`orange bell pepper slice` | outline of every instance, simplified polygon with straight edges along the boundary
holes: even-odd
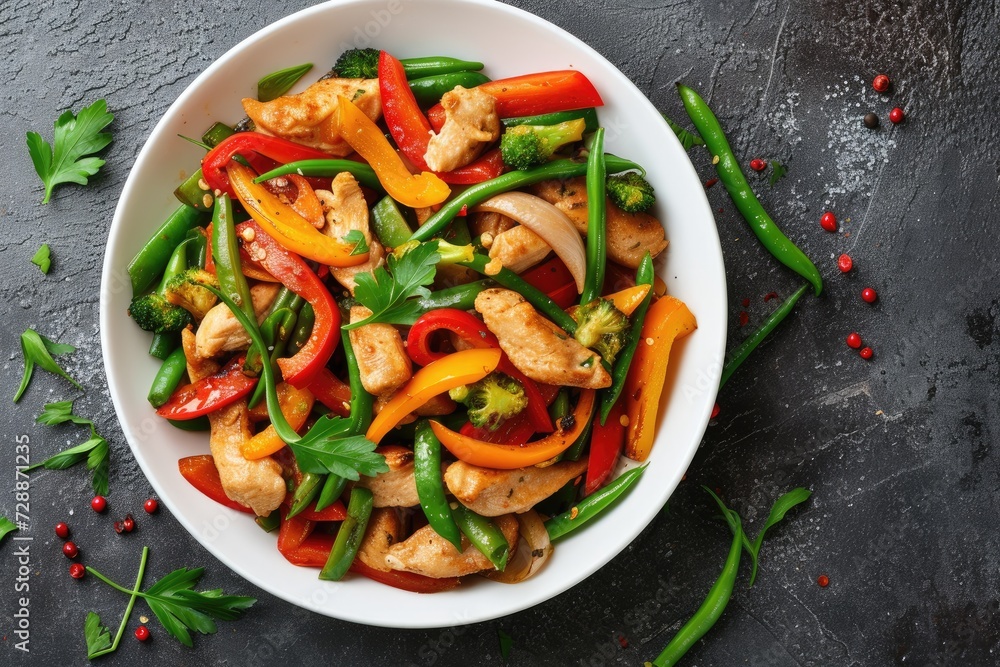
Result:
[[[366,438],[377,444],[394,427],[405,417],[433,397],[454,388],[480,380],[494,370],[500,362],[502,353],[500,349],[471,349],[453,353],[430,363],[415,373],[409,382],[393,396],[373,420],[366,434]]]
[[[416,208],[432,206],[444,202],[450,194],[450,187],[435,174],[425,171],[418,175],[412,175],[395,150],[375,123],[346,97],[340,96],[338,100],[338,134],[359,154],[365,159],[374,170],[387,193],[400,203]]]
[[[291,428],[297,431],[304,425],[312,409],[315,400],[311,392],[306,389],[298,389],[288,383],[280,383],[277,388],[280,408]],[[245,459],[252,460],[259,459],[275,453],[284,447],[285,443],[278,435],[273,425],[269,426],[241,444],[241,452]]]
[[[635,309],[640,305],[651,288],[649,284],[643,284],[630,287],[608,295],[601,298],[612,301],[615,308],[627,316],[631,316]]]
[[[435,435],[448,450],[458,459],[469,464],[493,469],[514,469],[535,465],[549,460],[566,450],[580,437],[593,415],[596,393],[594,389],[587,389],[582,391],[568,428],[563,428],[566,418],[560,419],[554,432],[539,440],[522,445],[495,444],[476,439],[451,430],[439,422],[430,421],[430,425]]]
[[[368,252],[351,255],[356,245],[323,234],[292,208],[262,186],[253,182],[255,176],[252,171],[240,164],[233,162],[226,168],[232,189],[246,210],[261,227],[283,247],[295,253],[323,264],[338,267],[349,267],[367,262]]]
[[[625,455],[636,461],[646,461],[652,446],[656,427],[658,410],[673,342],[697,329],[696,319],[683,302],[671,296],[664,296],[649,307],[641,333],[641,338],[628,373],[622,397],[625,402],[625,411],[628,421],[625,449]]]

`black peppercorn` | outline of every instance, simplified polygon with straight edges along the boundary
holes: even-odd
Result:
[[[870,129],[876,129],[879,125],[879,119],[876,113],[869,112],[864,116],[863,121],[865,126]]]

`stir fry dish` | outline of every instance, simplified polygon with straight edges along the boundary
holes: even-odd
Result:
[[[298,94],[288,94],[296,80],[277,73],[261,81],[259,98],[241,100],[246,118],[233,128],[217,122],[200,140],[208,151],[196,172],[175,190],[181,204],[128,265],[134,294],[128,314],[153,339],[149,353],[163,361],[147,397],[159,416],[179,429],[208,432],[205,454],[179,459],[179,472],[194,488],[220,504],[254,517],[264,531],[276,531],[278,552],[296,566],[319,568],[321,580],[339,580],[351,573],[420,594],[452,589],[473,573],[507,584],[525,580],[543,568],[557,540],[602,513],[642,477],[645,461],[652,447],[672,343],[697,328],[693,314],[654,274],[653,261],[668,245],[643,166],[605,151],[600,94],[584,73],[573,70],[543,72],[490,81],[481,64],[444,56],[400,60],[385,51],[357,48],[342,54],[331,71]]]

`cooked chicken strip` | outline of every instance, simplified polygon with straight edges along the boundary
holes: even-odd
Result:
[[[463,535],[461,544],[463,548],[459,553],[453,545],[427,525],[418,530],[405,540],[390,547],[388,554],[385,558],[386,565],[393,570],[407,571],[435,578],[442,578],[460,576],[494,568],[492,563],[474,546]],[[512,514],[496,517],[494,521],[509,543],[511,553],[515,552],[518,536],[518,522]]]
[[[631,268],[637,268],[647,250],[655,257],[669,245],[663,227],[659,220],[645,213],[628,214],[609,201],[607,205],[607,254],[609,259]],[[530,192],[553,204],[567,215],[581,233],[585,235],[588,224],[588,215],[585,177],[579,177],[564,181],[554,180],[544,181],[529,188]]]
[[[389,471],[372,477],[362,476],[356,484],[372,490],[374,507],[411,507],[419,504],[414,474],[414,452],[406,447],[391,445],[376,448],[377,453],[384,455]]]
[[[330,270],[335,279],[353,295],[355,286],[355,276],[360,273],[370,273],[383,263],[384,252],[379,242],[373,238],[370,230],[368,206],[356,178],[348,172],[342,172],[333,179],[330,191],[321,190],[315,191],[324,209],[326,224],[323,231],[328,237],[339,238],[343,237],[353,230],[361,231],[370,250],[368,259],[365,263],[350,267],[331,267]]]
[[[269,457],[249,461],[241,454],[241,445],[252,437],[246,400],[241,400],[208,415],[211,426],[210,447],[226,495],[234,501],[249,507],[259,516],[265,516],[278,507],[286,495],[287,489],[278,463]]]
[[[566,483],[584,473],[589,463],[585,460],[575,462],[566,461],[542,468],[530,467],[512,470],[499,470],[475,466],[459,461],[451,464],[443,476],[449,491],[464,505],[478,514],[491,517],[509,513],[521,513],[528,510],[563,487]]]
[[[242,102],[244,110],[254,122],[258,132],[288,139],[300,144],[312,147],[338,157],[345,157],[354,150],[338,135],[336,113],[339,95],[343,95],[349,99],[371,119],[376,122],[381,114],[381,100],[378,79],[347,79],[331,78],[318,81],[299,94],[283,96],[269,102],[261,102],[252,98],[244,98]]]
[[[497,336],[500,345],[517,369],[533,380],[549,384],[590,388],[610,387],[611,377],[602,365],[600,356],[582,345],[540,314],[518,292],[500,288],[491,288],[480,293],[475,299],[475,309],[482,314],[487,328]]]
[[[393,325],[380,323],[372,323],[350,330],[349,334],[352,346],[357,359],[362,384],[368,392],[376,396],[390,393],[409,380],[412,375],[412,364],[406,353],[401,336]],[[360,321],[372,314],[365,306],[356,305],[351,307],[350,316],[351,323]]]
[[[446,120],[439,133],[431,138],[424,158],[431,171],[446,172],[468,165],[480,155],[484,147],[500,137],[500,121],[496,111],[496,101],[492,96],[476,88],[468,89],[458,86],[442,96],[441,102],[446,114]]]
[[[521,224],[501,233],[495,237],[489,250],[489,258],[494,259],[499,259],[504,267],[516,273],[521,273],[539,263],[553,250],[540,236],[530,229]]]
[[[247,349],[251,341],[245,330],[225,303],[219,303],[212,307],[206,314],[198,328],[196,335],[196,355],[204,358],[213,357],[221,353]],[[280,283],[259,283],[250,288],[251,297],[258,322],[262,322],[269,308],[280,290]]]
[[[390,547],[398,542],[402,532],[402,525],[396,510],[390,507],[373,509],[357,555],[358,559],[368,566],[381,571],[390,571],[385,559]]]
[[[190,326],[181,331],[181,344],[185,354],[188,377],[192,383],[216,373],[221,367],[220,363],[210,358],[200,357],[197,353],[196,335]]]

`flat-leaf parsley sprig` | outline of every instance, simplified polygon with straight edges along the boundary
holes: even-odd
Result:
[[[18,402],[27,388],[31,380],[36,366],[51,373],[61,376],[77,388],[83,390],[81,386],[53,359],[53,355],[60,355],[70,353],[76,350],[74,346],[55,342],[41,335],[29,328],[21,334],[21,344],[24,366],[22,380],[13,400]]]
[[[45,405],[43,411],[36,419],[37,424],[56,425],[69,422],[80,425],[84,425],[90,427],[90,437],[83,443],[60,452],[42,462],[23,469],[27,472],[40,468],[55,470],[63,470],[85,461],[88,469],[92,471],[92,486],[96,495],[105,496],[109,494],[109,472],[110,448],[108,443],[96,430],[94,423],[90,420],[73,413],[73,401],[61,401]]]

